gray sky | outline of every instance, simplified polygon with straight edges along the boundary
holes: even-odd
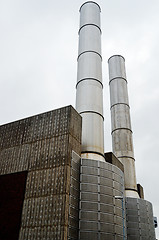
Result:
[[[71,105],[75,106],[75,91],[77,64],[78,38],[79,14],[79,7],[85,1],[79,0],[61,0],[57,1],[53,0],[1,0],[0,5],[0,116],[0,124],[4,124],[13,121],[67,105]],[[159,41],[159,0],[148,1],[142,0],[113,0],[109,1],[99,0],[96,2],[101,5],[102,38],[103,72],[104,94],[105,136],[105,151],[111,151],[110,120],[108,73],[107,59],[114,54],[120,54],[125,57],[128,82],[129,98],[131,109],[131,114],[132,126],[134,134],[134,146],[136,162],[137,181],[144,186],[145,194],[145,199],[153,203],[154,211],[154,215],[159,218],[159,188],[157,184],[158,180],[159,162],[158,158],[159,154],[159,148],[158,144],[159,134],[158,120],[159,116],[159,49],[158,45]],[[159,230],[157,230],[159,236]]]

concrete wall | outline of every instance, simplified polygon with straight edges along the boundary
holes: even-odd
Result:
[[[25,196],[23,204],[20,233],[19,240],[32,239],[40,240],[45,239],[77,239],[78,235],[78,212],[79,190],[79,162],[80,158],[76,155],[81,153],[81,116],[70,106],[28,118],[4,125],[0,127],[0,174],[3,175],[18,172],[28,171],[26,186]],[[72,150],[78,154],[73,153],[73,158],[72,155]]]

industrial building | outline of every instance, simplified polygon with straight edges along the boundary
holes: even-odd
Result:
[[[109,58],[108,63],[109,67],[112,139],[113,152],[104,153],[104,131],[103,98],[101,38],[100,7],[96,2],[88,1],[81,6],[80,11],[78,66],[76,90],[76,111],[72,105],[0,126],[0,192],[1,196],[0,203],[0,239],[39,240],[53,239],[58,240],[87,240],[91,239],[98,240],[155,240],[155,228],[153,218],[152,204],[144,198],[142,185],[136,183],[135,162],[127,86],[127,80],[125,66],[125,59],[119,55],[115,55]]]

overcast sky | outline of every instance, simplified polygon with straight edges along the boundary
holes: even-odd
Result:
[[[77,61],[78,41],[79,11],[80,5],[85,1],[79,0],[13,0],[1,0],[0,3],[0,113],[0,124],[4,124],[10,122],[67,105],[75,105]],[[158,158],[159,154],[159,74],[159,0],[110,0],[98,0],[97,2],[101,7],[103,68],[104,98],[105,132],[105,151],[111,151],[110,120],[109,88],[108,81],[108,69],[107,62],[108,58],[114,54],[120,54],[124,56],[126,60],[126,66],[131,114],[132,125],[134,140],[134,147],[136,162],[137,181],[144,187],[145,193],[145,199],[153,203],[154,211],[154,215],[159,217],[159,191],[158,180],[159,162]]]

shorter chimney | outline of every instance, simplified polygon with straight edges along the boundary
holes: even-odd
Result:
[[[127,82],[125,68],[125,59],[119,55],[111,56],[108,61],[109,65],[109,78],[110,92],[111,114],[112,136],[112,140],[113,152],[115,155],[121,162],[124,166],[125,186],[125,193],[126,197],[130,197],[139,198],[137,187],[136,179],[135,166],[134,152],[133,147],[133,142],[131,126],[130,114],[130,110],[128,98]]]

